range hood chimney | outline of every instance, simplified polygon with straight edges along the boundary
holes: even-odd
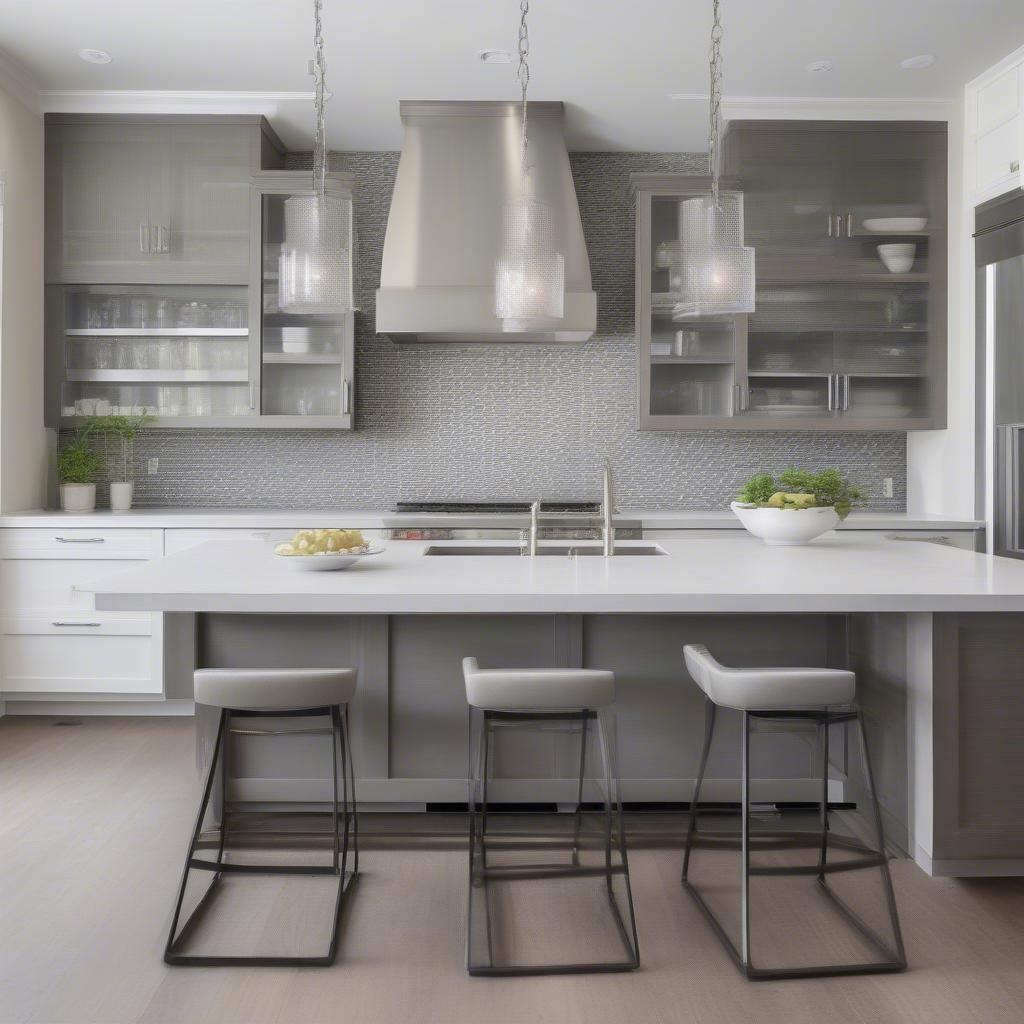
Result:
[[[494,312],[494,263],[499,249],[502,205],[517,196],[520,185],[520,104],[513,102],[405,102],[400,105],[404,139],[384,241],[380,288],[376,292],[376,330],[399,342],[457,342],[464,343],[578,342],[590,339],[596,327],[596,300],[563,130],[564,110],[562,102],[531,102],[528,107],[530,156],[536,193],[555,210],[556,247],[565,260],[564,318],[556,329],[529,333],[504,332]]]

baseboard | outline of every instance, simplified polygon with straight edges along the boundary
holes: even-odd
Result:
[[[930,859],[931,872],[932,877],[1017,877],[1024,876],[1024,858],[993,858],[989,859]]]
[[[6,700],[6,715],[11,716],[108,717],[194,717],[194,703],[192,699],[166,699],[57,701],[49,700]]]

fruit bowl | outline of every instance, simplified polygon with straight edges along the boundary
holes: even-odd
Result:
[[[360,559],[381,553],[384,549],[382,545],[365,539],[359,530],[325,529],[299,530],[291,541],[275,544],[274,555],[290,568],[296,571],[333,571],[348,568]]]
[[[730,507],[746,530],[769,545],[780,546],[792,546],[803,545],[837,527],[841,521],[838,513],[832,506],[802,508],[768,508],[733,502]]]

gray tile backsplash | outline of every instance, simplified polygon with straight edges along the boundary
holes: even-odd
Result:
[[[861,484],[875,509],[905,509],[906,437],[900,433],[639,433],[635,427],[635,343],[633,335],[633,217],[628,175],[634,171],[703,171],[704,156],[627,153],[577,153],[571,157],[598,300],[598,332],[592,341],[580,346],[398,346],[374,333],[373,305],[397,153],[345,153],[331,161],[357,175],[358,289],[362,311],[357,318],[356,431],[150,431],[138,441],[136,501],[140,506],[387,507],[399,499],[596,498],[600,492],[600,460],[610,455],[616,474],[618,504],[626,508],[707,510],[723,508],[748,474],[800,464],[809,467],[838,466]],[[159,458],[158,475],[145,475],[146,458]],[[882,498],[883,478],[893,478],[893,498]]]

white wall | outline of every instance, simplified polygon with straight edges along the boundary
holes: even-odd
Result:
[[[975,361],[973,207],[965,188],[965,133],[964,100],[962,95],[949,111],[948,164],[948,410],[947,429],[939,431],[915,431],[908,434],[907,463],[908,511],[939,513],[959,518],[975,518],[975,474],[983,468],[975,466]]]
[[[42,412],[43,377],[43,120],[12,91],[0,83],[0,178],[4,183],[4,241],[0,326],[0,511],[6,512],[45,505],[47,473],[47,445]]]

